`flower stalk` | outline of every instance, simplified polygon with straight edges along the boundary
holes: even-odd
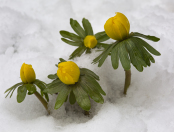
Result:
[[[48,104],[42,96],[36,91],[35,93],[34,93],[37,98],[38,98],[45,108],[47,111],[49,115],[50,113],[50,111],[48,109]]]
[[[130,85],[131,81],[131,70],[125,70],[125,79],[124,92],[123,92],[126,96],[127,92],[127,91]]]

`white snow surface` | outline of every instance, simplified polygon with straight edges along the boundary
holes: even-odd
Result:
[[[174,42],[173,38],[174,34],[174,1],[172,0],[97,0],[0,0],[0,81],[0,132],[174,132]],[[124,70],[120,65],[117,70],[113,70],[109,56],[101,68],[96,65],[91,64],[92,60],[101,53],[93,50],[91,55],[84,55],[73,60],[80,67],[85,67],[97,73],[100,77],[99,83],[107,94],[104,98],[105,100],[104,104],[98,104],[92,100],[92,106],[89,117],[84,115],[82,110],[77,103],[73,106],[66,102],[59,110],[54,110],[54,105],[57,95],[50,96],[49,108],[52,113],[48,116],[46,111],[37,98],[33,95],[27,95],[23,103],[17,103],[16,98],[17,92],[16,90],[11,98],[5,98],[4,90],[21,81],[20,78],[20,70],[22,63],[32,64],[37,78],[47,83],[52,81],[46,77],[49,74],[56,73],[57,69],[55,66],[60,58],[68,59],[69,55],[73,52],[76,47],[71,46],[61,41],[60,30],[65,30],[75,32],[70,28],[69,19],[72,18],[78,20],[80,24],[83,17],[87,18],[91,23],[95,34],[96,33],[104,30],[104,24],[107,19],[115,15],[115,12],[121,12],[125,14],[130,22],[131,32],[138,32],[159,37],[161,40],[158,42],[147,41],[162,54],[159,56],[154,56],[156,63],[151,64],[151,67],[145,68],[143,72],[138,72],[132,65],[132,82],[130,87],[126,96],[123,95],[124,77]],[[111,39],[107,42],[111,43],[115,41]]]

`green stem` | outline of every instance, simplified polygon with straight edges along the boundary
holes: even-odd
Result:
[[[47,111],[49,115],[50,113],[50,111],[48,109],[48,104],[42,96],[36,91],[35,93],[34,93],[37,98],[38,98],[45,108]]]
[[[131,70],[125,70],[125,79],[124,92],[125,96],[127,93],[127,89],[129,88],[131,81]]]

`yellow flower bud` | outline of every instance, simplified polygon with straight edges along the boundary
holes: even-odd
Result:
[[[75,63],[71,61],[66,61],[68,62],[62,62],[58,64],[57,76],[58,76],[61,81],[65,84],[71,85],[69,84],[76,84],[74,83],[78,82],[80,74],[80,70],[76,63]]]
[[[130,27],[130,26],[129,22],[127,18],[124,14],[117,12],[115,16],[108,19],[105,24],[104,27],[106,34],[111,38],[115,40],[124,40],[127,36],[128,38]]]
[[[84,40],[84,45],[89,48],[93,48],[97,45],[97,41],[95,37],[96,36],[91,35],[87,35]]]
[[[23,65],[21,67],[20,72],[20,76],[23,83],[31,83],[35,81],[36,77],[34,70],[32,67],[32,65],[30,65],[23,63]]]

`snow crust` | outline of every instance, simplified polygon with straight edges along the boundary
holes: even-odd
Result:
[[[173,38],[174,32],[174,0],[140,0],[142,1],[134,0],[83,0],[6,0],[0,0],[0,76],[0,130],[2,132],[77,132],[174,132],[174,42]],[[17,104],[16,97],[17,92],[15,91],[11,99],[5,97],[4,91],[11,86],[21,81],[19,72],[23,62],[32,65],[36,73],[37,78],[48,83],[52,81],[47,78],[47,74],[54,73],[58,70],[55,66],[59,58],[67,59],[75,48],[61,41],[60,30],[65,30],[73,32],[69,24],[69,19],[72,18],[81,22],[83,17],[87,18],[92,24],[95,33],[104,30],[104,24],[107,19],[115,15],[115,12],[121,12],[125,14],[129,20],[131,27],[130,31],[134,31],[159,37],[161,39],[158,43],[147,41],[162,54],[160,57],[153,56],[157,62],[150,67],[145,68],[143,72],[139,72],[132,66],[132,83],[126,96],[122,95],[124,82],[124,71],[121,66],[117,70],[113,70],[109,56],[101,68],[96,65],[91,64],[92,60],[99,55],[99,52],[92,51],[92,55],[83,55],[79,58],[73,60],[81,67],[85,67],[97,73],[100,77],[100,83],[102,87],[107,94],[103,105],[92,102],[92,108],[90,112],[90,116],[84,116],[83,112],[77,104],[73,106],[66,102],[59,110],[54,110],[54,103],[56,99],[56,95],[50,97],[49,107],[53,114],[47,116],[44,108],[34,95],[27,96],[23,103]],[[114,40],[109,40],[110,44]]]

